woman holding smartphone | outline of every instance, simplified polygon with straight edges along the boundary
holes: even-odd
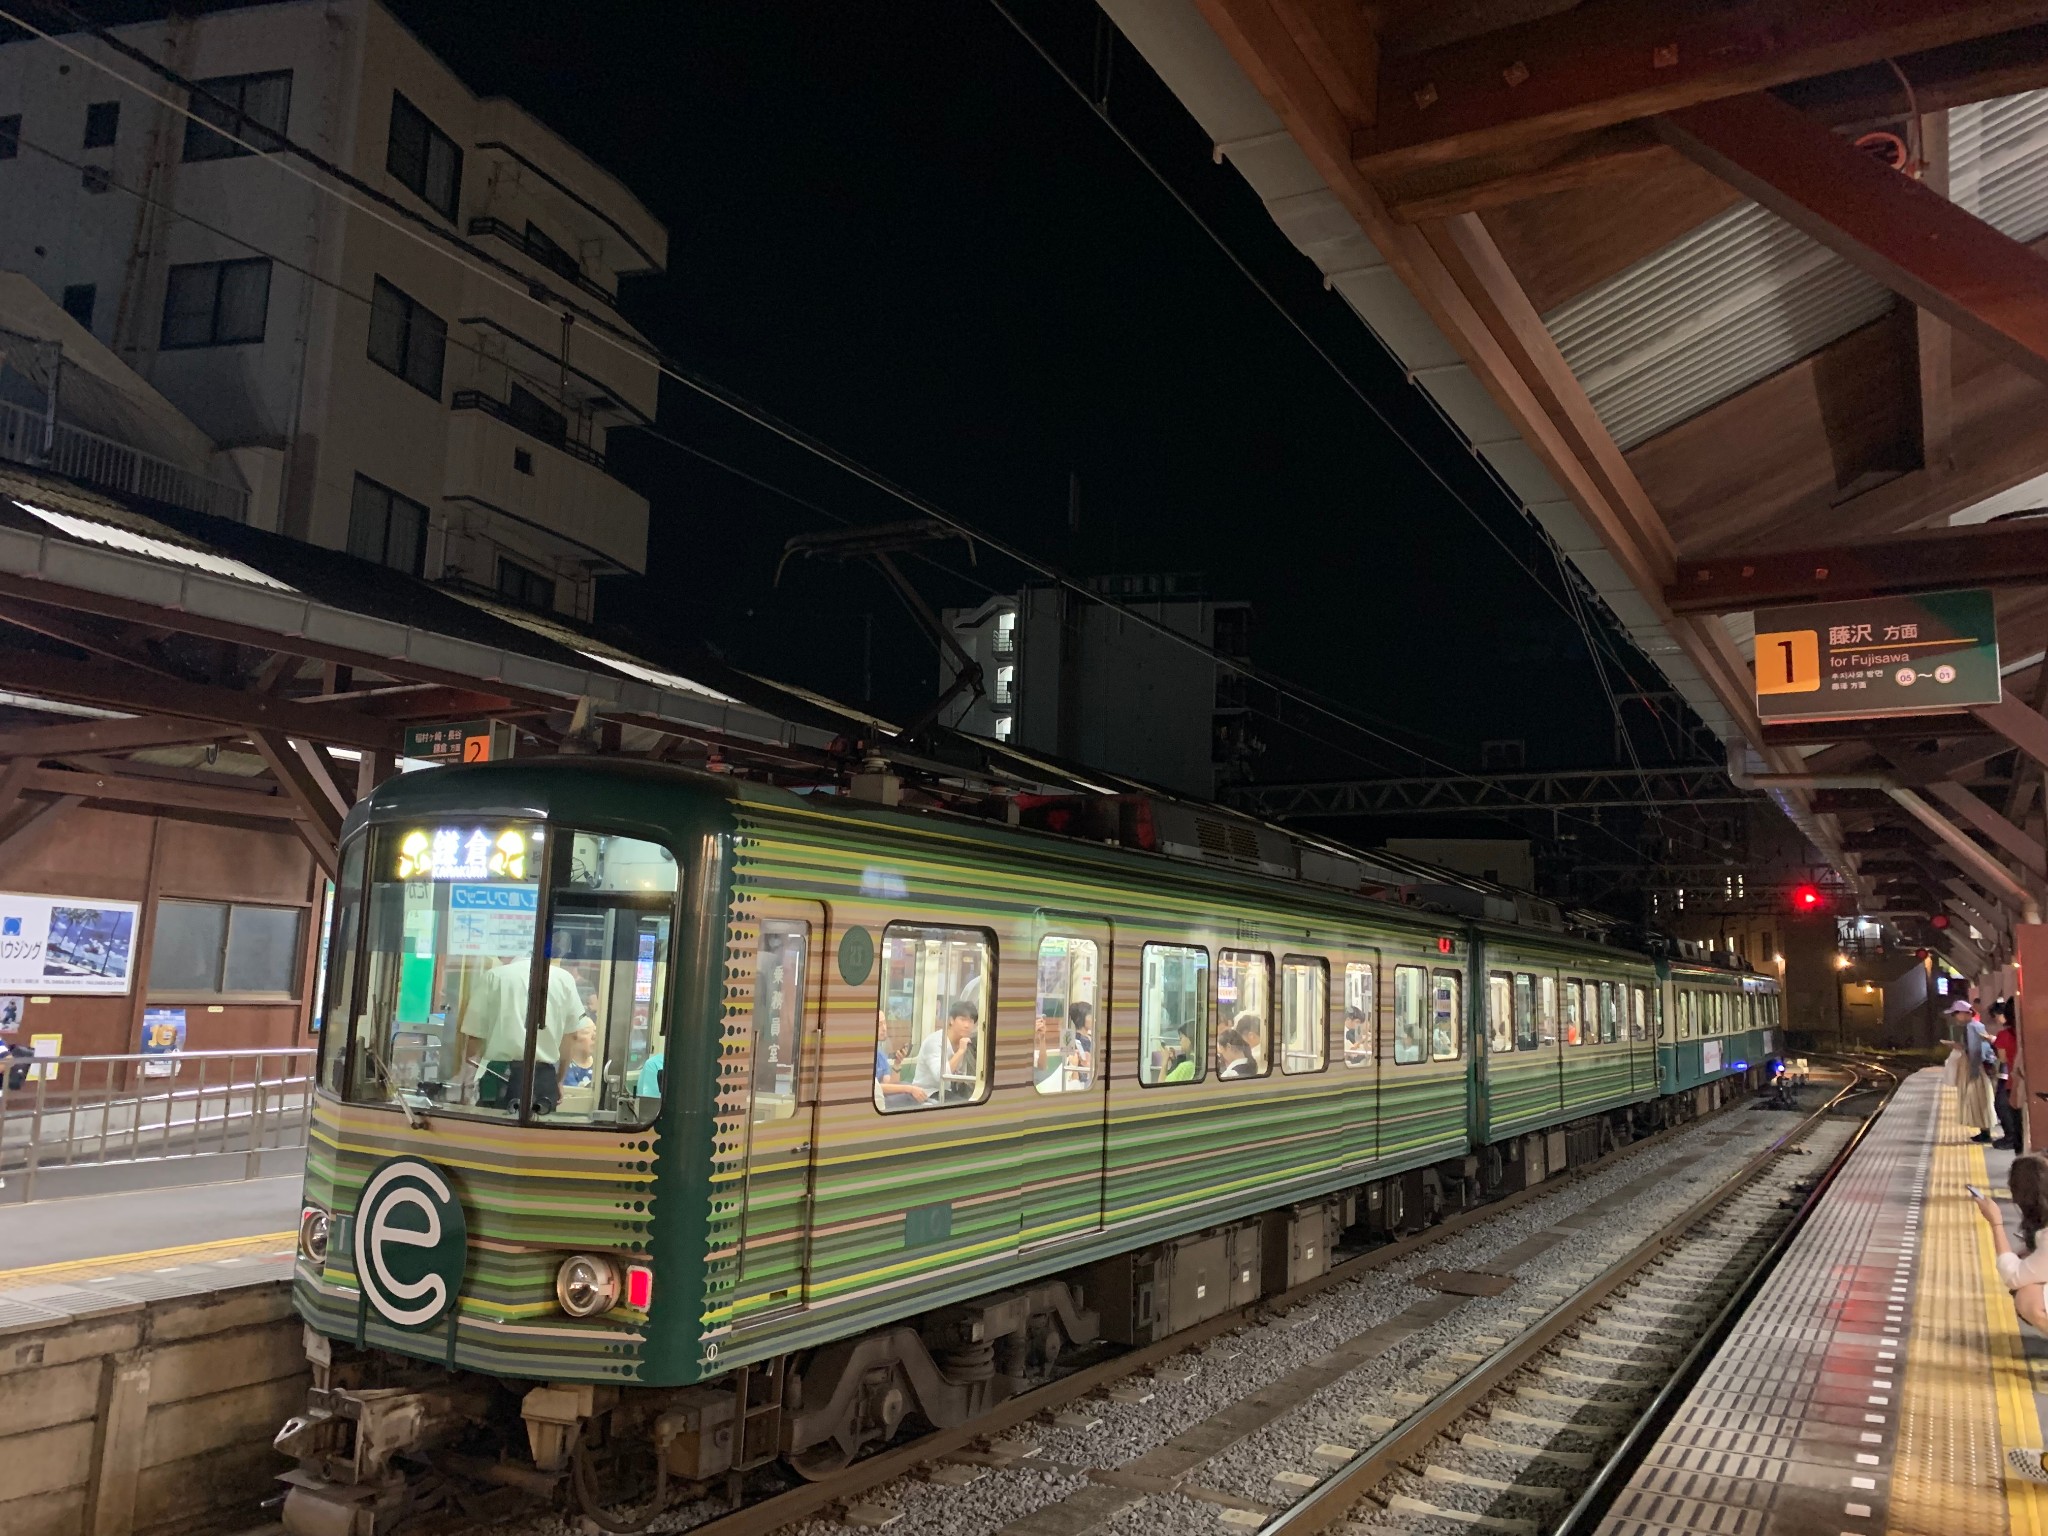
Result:
[[[2036,1234],[2048,1226],[2048,1157],[2031,1153],[2015,1157],[2008,1174],[2008,1187],[2021,1216],[2022,1253],[2015,1253],[2008,1237],[2003,1212],[1996,1200],[1974,1186],[1965,1186],[1991,1231],[1999,1278],[2012,1294],[2017,1315],[2031,1326],[2048,1334],[2048,1296],[2044,1296],[2044,1285],[2048,1285],[2048,1247],[2036,1247]],[[2014,1447],[2007,1452],[2012,1469],[2031,1482],[2048,1484],[2048,1473],[2041,1450]]]

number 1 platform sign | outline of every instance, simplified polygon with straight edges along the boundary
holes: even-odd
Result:
[[[1974,589],[1866,599],[1759,611],[1756,615],[1756,689],[1759,714],[1766,723],[1948,713],[2001,701],[2001,680],[1991,593]]]

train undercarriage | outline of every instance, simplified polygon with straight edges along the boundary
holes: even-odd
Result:
[[[418,1514],[449,1506],[483,1517],[528,1500],[569,1507],[608,1531],[635,1532],[675,1499],[722,1493],[737,1502],[749,1473],[777,1466],[818,1481],[907,1430],[955,1428],[1052,1379],[1076,1360],[1155,1342],[1321,1277],[1343,1252],[1414,1234],[1461,1211],[1525,1190],[1642,1137],[1709,1112],[1743,1090],[1740,1078],[1523,1135],[1467,1154],[1134,1250],[1066,1273],[957,1303],[848,1340],[746,1366],[708,1383],[673,1389],[508,1381],[340,1343],[306,1331],[313,1382],[306,1411],[285,1423],[274,1443],[298,1464],[287,1475],[283,1522],[291,1536],[388,1536]]]

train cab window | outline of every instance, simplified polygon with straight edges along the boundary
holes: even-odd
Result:
[[[795,1114],[811,924],[799,920],[765,919],[760,924],[753,1001],[752,1121],[788,1119]]]
[[[1426,973],[1422,966],[1396,966],[1394,972],[1394,1062],[1398,1065],[1419,1063],[1425,1059],[1426,1047],[1425,1007]]]
[[[346,1093],[357,1102],[492,1118],[617,1125],[650,1123],[660,1103],[667,973],[677,866],[668,850],[644,840],[502,821],[380,830],[369,847],[363,976],[348,1029],[353,1048]],[[549,870],[544,962],[535,962],[544,869]]]
[[[324,995],[316,1004],[321,1031],[319,1087],[339,1096],[344,1084],[350,1035],[348,1009],[354,988],[357,942],[361,926],[362,891],[368,836],[357,836],[343,849],[338,881],[333,900],[329,956],[326,968]]]
[[[1282,1073],[1293,1074],[1321,1072],[1326,1065],[1330,1017],[1328,964],[1321,959],[1286,955],[1281,962],[1280,1007],[1280,1048]]]
[[[1558,1043],[1560,1036],[1558,985],[1556,977],[1547,975],[1538,978],[1538,1042],[1540,1046],[1551,1046]]]
[[[888,1114],[978,1102],[985,1097],[989,1086],[995,958],[994,938],[986,930],[902,924],[887,925],[880,948],[881,1027],[878,1033],[874,1089],[875,1107]]]
[[[1617,1014],[1619,985],[1604,981],[1598,984],[1600,1011],[1600,1040],[1604,1043],[1616,1042],[1619,1034]]]
[[[1369,963],[1351,962],[1345,966],[1344,983],[1343,1057],[1346,1067],[1357,1067],[1371,1064],[1376,1051],[1377,1001],[1373,966]]]
[[[1208,1027],[1208,973],[1211,959],[1206,949],[1196,946],[1146,943],[1141,951],[1141,973],[1139,1075],[1141,1084],[1156,1085],[1198,1081],[1204,1073]]]
[[[1458,1059],[1462,1054],[1462,1013],[1460,1005],[1462,979],[1457,972],[1439,970],[1432,973],[1430,1000],[1430,1048],[1432,1058],[1439,1061]]]
[[[1568,1046],[1577,1046],[1584,1043],[1580,1006],[1581,1002],[1580,982],[1568,977],[1563,984],[1563,1043]]]
[[[1512,978],[1506,973],[1491,973],[1488,978],[1487,1049],[1489,1054],[1512,1052],[1515,1040]]]
[[[1645,988],[1636,986],[1630,989],[1631,1007],[1629,1021],[1629,1037],[1631,1041],[1642,1042],[1649,1038],[1647,993]]]
[[[1100,1035],[1096,1024],[1100,992],[1099,947],[1093,940],[1048,935],[1040,941],[1037,976],[1038,1013],[1034,1043],[1034,1084],[1042,1094],[1085,1091],[1095,1085]]]
[[[1219,1079],[1242,1079],[1268,1076],[1272,1063],[1272,957],[1260,952],[1222,950],[1216,968],[1217,1026],[1214,1069]]]
[[[1535,978],[1528,973],[1516,973],[1513,982],[1513,1025],[1514,1045],[1517,1050],[1533,1050],[1538,1048],[1539,1039],[1535,1003]]]

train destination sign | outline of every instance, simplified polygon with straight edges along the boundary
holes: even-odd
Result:
[[[1972,589],[1788,607],[1756,612],[1755,664],[1758,711],[1764,722],[1814,721],[1942,713],[2000,702],[2001,686],[1993,604],[1989,591]]]

